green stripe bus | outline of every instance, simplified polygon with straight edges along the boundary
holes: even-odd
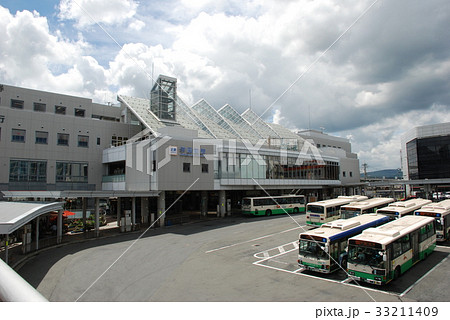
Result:
[[[386,198],[378,197],[362,201],[350,203],[341,207],[340,212],[340,219],[346,219],[351,218],[358,215],[369,213],[375,213],[378,209],[386,207],[389,204],[395,201],[393,198]]]
[[[274,214],[295,213],[305,212],[305,205],[306,201],[304,195],[285,195],[281,196],[251,197],[246,197],[242,199],[242,213],[245,215],[250,215],[259,216],[264,215],[269,216]]]
[[[422,208],[414,212],[415,215],[424,216],[434,217],[436,221],[437,237],[437,241],[443,241],[450,240],[450,199],[435,203],[431,203],[422,207]]]
[[[402,217],[406,215],[413,215],[415,211],[428,204],[432,202],[431,200],[422,199],[418,197],[417,199],[413,199],[405,201],[398,201],[390,204],[386,207],[379,209],[376,211],[378,214],[382,214],[390,217],[391,220],[397,219]]]
[[[351,203],[351,202],[367,200],[369,198],[365,196],[355,195],[353,196],[340,196],[337,198],[308,203],[306,207],[306,224],[314,226],[319,226],[325,223],[333,221],[339,219],[340,215],[340,210],[341,206]]]
[[[341,219],[321,225],[321,227],[299,234],[299,246],[298,265],[308,270],[323,273],[330,273],[340,269],[346,270],[347,265],[347,242],[349,238],[358,234],[364,230],[371,227],[375,227],[383,224],[389,222],[389,218],[385,216],[373,214],[364,214],[345,220]]]
[[[361,234],[351,238],[348,241],[348,273],[350,278],[360,281],[378,285],[384,285],[397,278],[418,262],[426,258],[436,248],[436,236],[435,219],[430,217],[410,215],[392,221],[376,228],[371,228],[364,230]]]

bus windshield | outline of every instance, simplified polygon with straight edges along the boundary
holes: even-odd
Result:
[[[383,257],[384,251],[379,249],[369,248],[359,246],[349,245],[348,248],[348,263],[367,265],[377,268],[383,268]]]
[[[312,257],[320,259],[321,258],[326,258],[327,256],[326,252],[324,250],[324,244],[319,242],[301,239],[299,245],[299,254],[303,256],[304,257]]]
[[[313,213],[324,213],[324,207],[322,206],[312,205],[308,205],[307,207],[307,211]]]
[[[242,205],[245,206],[250,206],[251,204],[251,199],[243,199],[242,201]]]

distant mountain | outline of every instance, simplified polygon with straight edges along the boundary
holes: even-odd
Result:
[[[386,169],[384,170],[375,171],[371,172],[367,172],[367,178],[375,178],[396,179],[402,179],[403,175],[402,171],[397,169]],[[361,178],[364,178],[364,173],[360,173]]]

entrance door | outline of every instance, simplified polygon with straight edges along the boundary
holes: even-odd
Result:
[[[418,231],[411,234],[411,245],[413,252],[413,256],[412,258],[414,263],[419,260],[419,233]]]

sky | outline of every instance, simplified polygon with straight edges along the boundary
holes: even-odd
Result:
[[[148,98],[153,81],[161,74],[178,78],[178,95],[190,106],[202,98],[217,109],[228,103],[240,113],[250,107],[265,120],[276,122],[293,130],[314,129],[333,135],[349,139],[362,164],[367,163],[367,171],[401,168],[401,136],[410,129],[421,125],[450,122],[450,1],[446,0],[228,0],[43,0],[37,1],[15,0],[0,0],[0,83],[90,98],[99,103],[117,103],[117,94]]]

